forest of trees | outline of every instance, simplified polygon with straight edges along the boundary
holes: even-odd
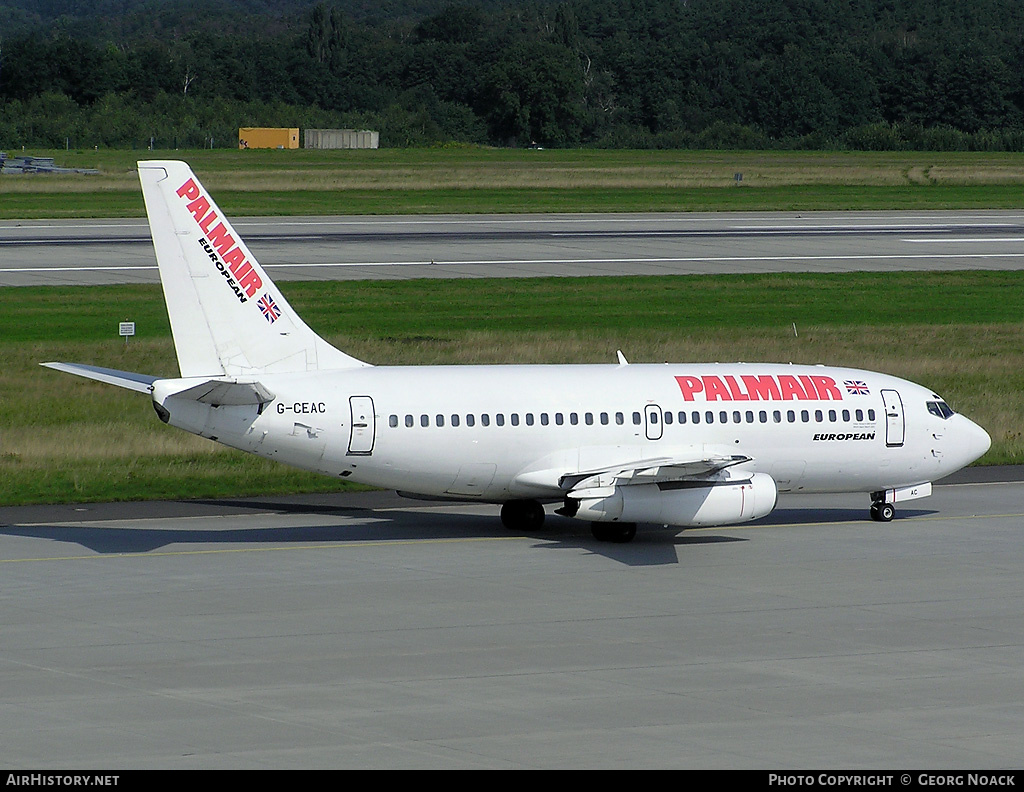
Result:
[[[0,148],[41,147],[170,147],[235,146],[239,126],[357,127],[379,129],[383,146],[427,145],[450,142],[512,146],[572,147],[946,149],[1024,150],[1024,4],[1017,0],[616,0],[568,0],[359,3],[276,0],[196,4],[142,0],[105,0],[89,3],[26,0],[0,4]]]

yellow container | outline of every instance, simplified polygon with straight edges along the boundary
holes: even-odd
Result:
[[[258,148],[299,149],[299,128],[239,128],[239,149]]]

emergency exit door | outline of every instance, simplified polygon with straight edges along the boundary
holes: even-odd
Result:
[[[652,404],[647,404],[645,411],[646,437],[650,440],[656,440],[661,439],[663,432],[663,415],[660,407]]]

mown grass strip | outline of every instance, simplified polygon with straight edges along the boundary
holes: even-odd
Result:
[[[231,216],[349,215],[598,212],[792,211],[1009,209],[1024,207],[1024,192],[1021,185],[1004,185],[832,186],[800,185],[774,187],[634,188],[423,189],[249,191],[221,190],[216,194],[219,205]],[[69,194],[30,193],[6,195],[0,205],[0,220],[31,219],[120,218],[145,216],[141,194],[136,190]]]
[[[100,175],[0,175],[0,219],[143,216],[143,205],[135,171],[137,159],[175,158],[188,161],[226,212],[237,215],[658,211],[1018,208],[1024,205],[1024,154],[978,152],[814,152],[527,150],[462,148],[359,151],[298,151],[34,152],[54,156],[61,165],[98,168]]]

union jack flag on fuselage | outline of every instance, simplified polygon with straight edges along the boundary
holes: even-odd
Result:
[[[261,311],[268,322],[272,323],[281,316],[281,311],[269,294],[264,294],[257,302]]]
[[[856,380],[846,380],[844,383],[846,389],[850,394],[859,395],[869,395],[869,389],[864,381]]]

